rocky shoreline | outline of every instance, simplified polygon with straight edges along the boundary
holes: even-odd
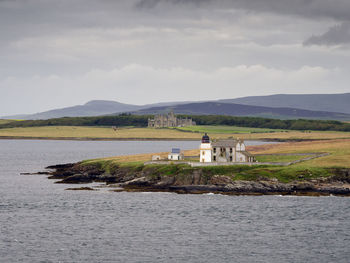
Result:
[[[332,176],[311,179],[299,180],[286,183],[279,182],[276,178],[261,178],[258,180],[233,180],[234,176],[220,175],[207,176],[201,169],[193,169],[191,173],[186,175],[174,172],[173,174],[161,174],[151,166],[146,169],[124,166],[117,167],[111,171],[106,171],[106,169],[97,165],[83,165],[80,163],[70,163],[51,166],[46,168],[50,171],[40,173],[49,175],[48,179],[59,179],[56,183],[71,184],[83,184],[95,182],[101,182],[106,183],[106,187],[112,191],[121,192],[119,191],[158,192],[173,192],[183,194],[194,194],[213,193],[231,195],[278,195],[325,196],[333,195],[342,196],[350,196],[350,169],[346,168],[330,168]],[[71,188],[68,190],[94,190],[89,187],[76,188]]]

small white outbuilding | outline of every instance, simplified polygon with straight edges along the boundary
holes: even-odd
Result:
[[[172,148],[172,151],[169,153],[168,158],[170,160],[183,160],[184,155],[183,154],[179,148]]]

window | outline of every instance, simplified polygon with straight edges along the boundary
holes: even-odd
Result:
[[[232,162],[233,158],[232,160],[232,156],[230,156],[230,162]]]
[[[220,156],[224,157],[226,154],[226,148],[222,147],[220,149]]]
[[[205,155],[205,151],[202,151],[202,155],[204,156]]]
[[[232,153],[232,148],[230,148],[230,153]]]
[[[213,160],[216,161],[216,156],[213,156]]]
[[[216,152],[216,148],[214,146],[213,151],[215,154]]]

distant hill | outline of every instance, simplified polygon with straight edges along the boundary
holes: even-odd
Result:
[[[142,106],[129,104],[120,103],[115,101],[101,100],[92,100],[83,105],[79,105],[70,107],[63,108],[51,110],[34,114],[29,114],[6,116],[0,118],[7,119],[17,119],[30,120],[45,119],[67,117],[74,117],[97,116],[106,115],[126,112],[135,111],[141,109],[159,106],[167,106],[180,104],[189,102],[168,102],[151,104],[143,105]]]
[[[274,107],[284,107],[302,109],[316,111],[337,112],[350,114],[350,93],[346,93],[342,94],[282,94],[266,96],[255,96],[245,97],[233,99],[229,99],[219,100],[219,102],[228,103],[235,103],[240,104],[257,106]]]
[[[138,105],[126,104],[114,101],[102,100],[93,100],[85,104],[42,112],[34,114],[25,115],[7,116],[0,118],[7,119],[22,119],[26,120],[45,119],[65,117],[76,117],[95,116],[119,114],[124,112],[151,113],[156,113],[166,111],[173,109],[176,113],[191,114],[207,114],[241,116],[251,116],[288,119],[293,118],[308,118],[323,119],[350,120],[348,114],[350,114],[350,92],[343,94],[326,94],[292,95],[282,94],[278,95],[246,97],[234,99],[227,99],[215,101],[189,102],[190,101],[172,102],[166,102],[143,105]]]
[[[23,115],[9,116],[5,118],[29,119],[44,119],[64,117],[93,116],[103,115],[113,113],[123,112],[130,111],[134,111],[142,108],[140,106],[134,105],[125,104],[113,101],[99,100],[94,100],[82,105],[81,105],[52,110],[34,114],[27,115]]]
[[[289,119],[296,119],[300,118],[313,119],[322,119],[345,120],[350,120],[350,114],[321,111],[313,111],[300,109],[280,107],[282,108],[254,106],[230,103],[212,102],[204,102],[200,103],[191,103],[171,106],[155,107],[146,109],[142,109],[133,113],[140,114],[155,114],[173,111],[178,114],[201,115],[219,115],[242,116],[250,116],[270,118]]]

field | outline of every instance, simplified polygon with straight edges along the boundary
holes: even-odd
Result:
[[[303,162],[282,168],[283,169],[304,169],[332,167],[343,167],[350,168],[350,139],[343,139],[339,140],[317,141],[293,142],[255,146],[248,146],[247,150],[253,154],[269,154],[292,153],[310,153],[319,152],[330,153],[330,155]],[[137,163],[138,164],[151,160],[152,155],[158,154],[163,158],[167,157],[168,152],[161,152],[163,153],[142,154],[111,157],[99,159],[101,161],[111,161],[116,163],[129,164]],[[289,162],[307,157],[308,155],[299,156],[295,155],[287,156],[268,155],[264,156],[257,156],[257,159],[261,162]],[[185,156],[194,156],[199,155],[199,150],[197,149],[184,151]]]
[[[311,157],[311,155],[301,155],[303,156],[297,155],[289,155],[285,156],[277,155],[260,155],[255,157],[258,162],[290,162],[298,160],[309,157]]]
[[[330,155],[303,162],[299,164],[293,165],[294,166],[324,167],[345,167],[350,168],[350,139],[341,139],[337,140],[315,141],[293,142],[277,144],[264,145],[256,146],[251,146],[247,149],[253,154],[268,154],[291,153],[300,153],[321,152],[330,153]]]
[[[0,129],[0,138],[4,138],[53,139],[70,139],[93,140],[125,140],[129,139],[152,140],[200,140],[203,134],[199,131],[193,132],[175,129],[127,128],[121,128],[116,131],[109,127],[70,126],[45,126],[43,127],[9,128]],[[251,128],[245,128],[225,126],[218,126],[208,127],[197,126],[197,129],[201,129],[209,131],[209,136],[213,139],[236,138],[255,140],[296,140],[311,139],[315,140],[336,139],[343,139],[350,138],[350,132],[334,132],[312,131],[305,132],[299,131],[289,131],[271,130],[275,132],[265,132],[269,129],[262,129],[263,132],[257,134],[257,129]],[[245,133],[231,133],[228,131],[236,131],[238,130],[245,131]]]
[[[236,134],[255,133],[263,133],[278,132],[287,131],[285,130],[278,129],[258,128],[241,127],[233,126],[215,126],[199,125],[197,126],[179,127],[174,129],[176,129],[182,131],[194,132],[199,133],[220,134]]]
[[[93,162],[98,161],[110,161],[116,163],[128,165],[133,164],[143,164],[143,163],[151,160],[153,155],[158,155],[162,157],[160,158],[167,158],[168,154],[168,152],[162,152],[158,153],[143,154],[129,155],[124,155],[112,157],[103,158],[85,161],[85,163]],[[199,157],[199,150],[195,149],[193,150],[188,150],[184,151],[185,156],[193,156],[198,155]]]

